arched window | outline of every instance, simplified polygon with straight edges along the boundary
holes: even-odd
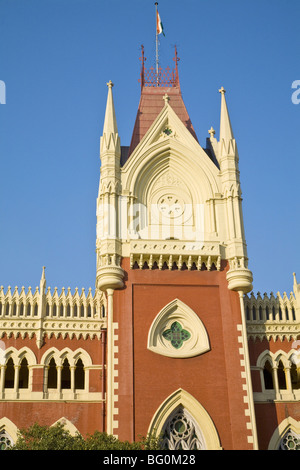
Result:
[[[28,388],[29,380],[29,374],[28,363],[26,359],[27,358],[23,358],[21,362],[19,373],[19,388]]]
[[[10,436],[5,430],[6,429],[2,429],[0,432],[0,450],[5,450],[11,446],[12,444],[13,446],[13,442]]]
[[[64,307],[62,303],[60,305],[59,312],[59,316],[62,317],[64,312]]]
[[[10,359],[7,361],[5,373],[5,383],[4,387],[7,388],[14,388],[14,378],[15,374],[14,363],[12,358],[8,358]]]
[[[249,308],[247,305],[246,310],[246,320],[250,321],[250,317]]]
[[[269,309],[267,305],[266,308],[266,319],[269,320]]]
[[[278,370],[277,369],[278,379],[279,389],[285,389],[287,388],[286,383],[286,379],[284,367],[282,361],[279,361]]]
[[[266,361],[263,371],[264,381],[265,389],[267,390],[274,389],[273,376],[273,372],[272,367],[269,361]]]
[[[101,308],[101,317],[104,318],[105,316],[105,307],[102,303]]]
[[[290,371],[291,375],[291,379],[292,387],[293,390],[297,390],[300,389],[300,368],[297,369],[297,365],[296,364],[292,364]]]
[[[24,306],[23,301],[20,305],[20,308],[19,315],[22,316],[24,315]]]
[[[289,312],[287,306],[285,309],[286,320],[289,321]]]
[[[34,307],[34,316],[38,316],[38,304],[36,303]]]
[[[16,316],[16,313],[17,307],[16,303],[13,303],[12,308],[12,315],[15,316]]]
[[[76,363],[75,374],[75,389],[84,389],[85,387],[85,378],[84,365],[81,359],[79,358]]]
[[[70,389],[71,387],[71,375],[70,366],[67,358],[65,358],[63,364],[63,366],[61,372],[61,388],[64,389]]]
[[[54,358],[51,358],[48,368],[48,382],[47,387],[50,388],[56,389],[57,387],[57,371],[56,364]]]
[[[205,450],[205,445],[204,440],[201,432],[197,424],[192,417],[187,411],[186,409],[180,406],[169,417],[163,429],[162,436],[162,445],[164,449],[173,450]]]
[[[71,313],[71,309],[70,304],[67,304],[66,315],[68,317],[70,317]]]
[[[280,442],[279,450],[300,450],[300,436],[290,429],[286,433]]]
[[[91,312],[92,312],[90,303],[88,306],[87,313],[87,317],[91,317],[92,316]]]
[[[30,316],[31,312],[31,305],[29,302],[27,305],[27,310],[26,315],[29,316]]]

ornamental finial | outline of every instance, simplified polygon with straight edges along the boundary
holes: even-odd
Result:
[[[225,94],[226,92],[226,91],[222,85],[221,89],[219,89],[219,91],[221,94]]]
[[[208,132],[210,134],[210,138],[214,138],[215,134],[215,131],[211,125],[210,131],[209,129]]]
[[[166,93],[163,97],[163,99],[165,103],[166,106],[169,102],[170,100],[170,99],[169,95]]]
[[[110,80],[107,84],[108,88],[112,88],[114,85],[112,81]]]

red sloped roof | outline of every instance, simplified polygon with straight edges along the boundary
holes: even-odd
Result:
[[[141,96],[133,132],[128,154],[128,158],[146,133],[163,108],[165,103],[163,97],[166,93],[169,97],[169,104],[177,115],[193,136],[197,140],[196,134],[193,127],[189,116],[183,101],[180,88],[179,86],[143,86],[141,92]]]

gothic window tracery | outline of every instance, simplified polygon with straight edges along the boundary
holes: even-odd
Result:
[[[162,445],[164,449],[173,450],[205,450],[205,443],[201,432],[196,422],[184,407],[180,407],[174,411],[165,424],[163,431],[163,440]]]
[[[182,346],[184,341],[188,340],[191,336],[191,335],[187,330],[183,329],[180,323],[176,321],[174,322],[173,322],[170,328],[166,330],[162,333],[164,338],[171,342],[172,346],[176,349],[178,349]]]
[[[4,430],[6,429],[2,429],[0,432],[0,450],[5,450],[7,449],[14,444],[12,439],[9,434]]]
[[[300,450],[300,435],[295,433],[294,431],[290,429],[286,433],[283,438],[282,438],[280,443],[279,450],[289,450],[287,451],[296,450]]]
[[[158,313],[153,321],[148,333],[148,341],[147,348],[154,352],[162,355],[176,358],[193,357],[207,352],[210,348],[208,334],[199,316],[188,306],[178,299],[175,299],[168,304]]]

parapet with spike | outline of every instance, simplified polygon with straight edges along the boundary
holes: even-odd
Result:
[[[244,300],[248,338],[264,340],[263,339],[283,340],[285,338],[288,340],[294,340],[298,339],[300,332],[300,310],[299,293],[295,287],[294,281],[294,289],[289,295],[285,292],[281,295],[279,291],[275,296],[272,291],[269,296],[265,292],[262,296],[259,291],[255,297],[253,292],[249,295],[245,295]],[[299,286],[296,282],[297,288]]]
[[[46,292],[36,287],[34,293],[30,286],[26,292],[23,286],[20,291],[17,286],[12,293],[10,286],[4,293],[3,285],[0,288],[0,334],[1,338],[14,336],[15,338],[19,336],[32,338],[36,337],[37,345],[40,349],[43,343],[43,338],[52,336],[57,337],[81,337],[84,339],[96,337],[100,339],[101,335],[101,328],[105,328],[106,323],[105,310],[105,300],[103,294],[97,290],[93,295],[91,287],[86,295],[84,288],[79,294],[78,288],[72,295],[70,287],[67,291],[63,288],[59,295],[57,287],[52,293],[49,286]]]

